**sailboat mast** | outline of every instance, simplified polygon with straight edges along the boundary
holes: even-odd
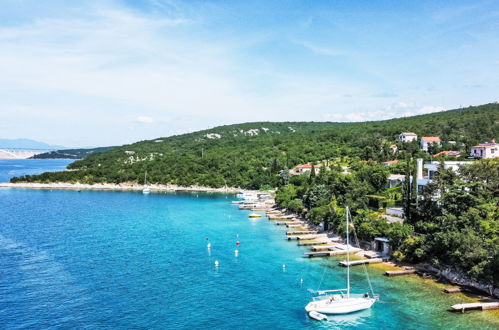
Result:
[[[350,266],[349,261],[349,209],[350,208],[346,207],[346,239],[347,249],[346,247],[347,253],[347,298],[351,297],[350,296],[350,285],[349,266]]]

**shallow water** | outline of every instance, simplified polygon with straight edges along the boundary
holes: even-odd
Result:
[[[284,239],[285,229],[265,219],[248,219],[246,211],[239,211],[230,201],[232,196],[217,194],[143,194],[131,192],[64,191],[0,189],[0,328],[14,329],[35,328],[149,328],[240,329],[267,328],[290,329],[298,328],[427,329],[496,329],[499,325],[498,314],[493,312],[454,314],[446,311],[452,304],[470,300],[462,294],[450,295],[442,293],[439,284],[413,276],[386,278],[378,267],[369,267],[375,291],[381,295],[381,301],[370,310],[344,316],[331,317],[330,321],[322,323],[308,319],[303,308],[311,297],[306,288],[343,288],[345,269],[337,266],[338,259],[310,259],[300,257],[306,249]],[[355,292],[368,292],[361,266],[350,269]],[[221,264],[218,268],[213,265],[216,259]],[[238,257],[233,253],[236,248],[240,251]]]

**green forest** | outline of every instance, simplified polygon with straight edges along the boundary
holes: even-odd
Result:
[[[52,151],[35,155],[30,158],[37,159],[82,159],[94,153],[103,152],[111,149],[116,147],[98,147],[96,148],[90,148],[68,149],[64,149]]]
[[[397,143],[399,149],[395,154],[390,148],[401,132],[414,132],[420,136],[440,136],[443,142],[442,148],[462,150],[465,158],[471,146],[499,136],[499,104],[486,105],[390,120],[355,123],[308,122],[260,122],[223,126],[193,133],[155,139],[122,146],[103,152],[91,154],[84,159],[71,164],[68,171],[15,178],[10,181],[49,182],[57,181],[89,183],[120,183],[125,182],[142,183],[146,170],[149,183],[174,184],[183,186],[198,185],[217,187],[225,186],[255,189],[278,186],[279,172],[301,163],[342,159],[383,161],[404,158],[407,154],[428,159],[432,155],[419,151],[418,142],[406,143]],[[439,152],[439,148],[434,148],[431,153]],[[452,146],[447,141],[456,141]]]
[[[148,183],[175,184],[183,186],[198,185],[217,187],[227,186],[254,189],[278,188],[275,199],[281,206],[305,215],[315,223],[324,222],[325,226],[342,234],[345,206],[350,207],[359,238],[368,241],[379,235],[388,237],[394,251],[392,256],[401,262],[429,262],[435,265],[451,266],[485,283],[499,285],[499,160],[476,161],[463,167],[459,176],[451,170],[442,170],[418,197],[415,181],[389,188],[385,187],[390,173],[415,176],[415,158],[432,159],[441,150],[461,151],[461,159],[466,159],[472,146],[499,137],[499,104],[485,105],[397,119],[357,123],[304,122],[261,122],[222,126],[198,132],[139,142],[88,155],[85,159],[71,163],[66,171],[14,178],[10,182],[143,183],[144,174],[147,170]],[[401,132],[414,132],[419,136],[440,136],[442,146],[432,146],[428,153],[419,150],[418,142],[403,143],[395,141]],[[396,205],[403,207],[406,219],[403,224],[398,222],[390,223],[381,216],[385,208]],[[302,175],[289,176],[289,168],[302,163],[322,165],[321,170]],[[397,165],[385,166],[381,162],[398,159]],[[389,147],[397,144],[397,152]]]

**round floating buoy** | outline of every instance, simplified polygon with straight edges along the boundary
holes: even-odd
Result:
[[[236,256],[238,255],[239,251],[236,249],[234,252]]]
[[[285,269],[286,267],[285,263],[284,265],[283,263],[282,268]]]
[[[211,248],[211,243],[208,243],[207,246],[207,248]]]
[[[236,234],[236,238],[239,238],[239,234]]]
[[[300,279],[300,283],[303,283],[304,280],[302,279],[304,278]]]
[[[206,237],[205,239],[208,240],[210,238]]]
[[[214,264],[217,268],[219,265],[219,263],[217,259],[214,263]]]
[[[236,245],[240,245],[240,242],[238,241],[236,241]]]

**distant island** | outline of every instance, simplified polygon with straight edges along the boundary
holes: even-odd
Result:
[[[56,150],[38,154],[36,154],[29,158],[36,159],[82,159],[92,154],[107,151],[117,147],[111,146],[109,147],[86,148],[72,149],[68,149]]]

